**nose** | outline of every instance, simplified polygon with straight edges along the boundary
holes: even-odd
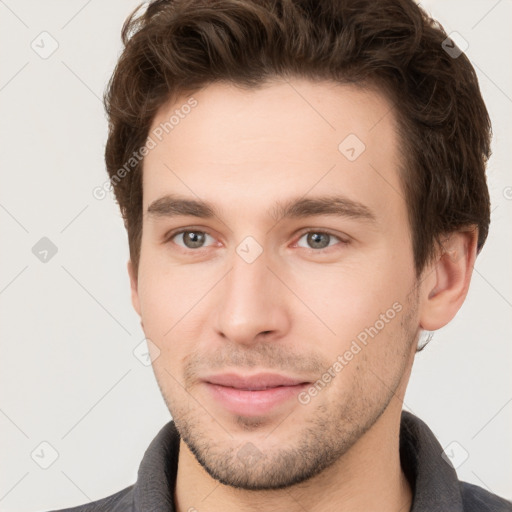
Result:
[[[286,289],[276,276],[275,270],[271,271],[268,267],[268,260],[264,251],[254,262],[248,263],[235,252],[233,256],[231,269],[217,290],[215,327],[218,335],[233,342],[244,345],[250,345],[264,340],[268,341],[275,340],[284,336],[290,327],[290,315],[287,306]]]

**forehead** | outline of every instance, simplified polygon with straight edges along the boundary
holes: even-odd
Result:
[[[312,191],[324,194],[334,191],[362,196],[378,205],[401,200],[399,174],[400,156],[394,111],[385,96],[374,89],[338,84],[295,79],[286,81],[276,80],[256,89],[246,90],[229,83],[212,84],[190,96],[185,96],[163,106],[154,118],[149,134],[155,145],[144,159],[143,182],[144,212],[150,203],[166,193],[180,193],[214,202],[235,204],[243,199],[246,208],[253,200],[268,207],[273,200],[305,195]]]

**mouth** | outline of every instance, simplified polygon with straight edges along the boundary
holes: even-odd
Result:
[[[243,376],[231,373],[207,377],[203,381],[209,393],[217,404],[228,412],[238,415],[255,417],[267,414],[294,399],[306,387],[312,383],[303,379],[268,373],[264,373],[248,376]]]

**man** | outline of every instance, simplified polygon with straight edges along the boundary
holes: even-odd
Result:
[[[465,300],[475,259],[486,239],[490,214],[484,164],[489,156],[490,124],[473,69],[464,54],[446,51],[455,47],[441,28],[410,0],[270,1],[184,1],[150,3],[144,14],[133,14],[122,29],[125,47],[105,95],[110,128],[106,151],[107,170],[129,234],[132,299],[146,335],[156,378],[172,417],[147,450],[135,484],[108,498],[68,510],[148,511],[321,510],[380,511],[511,511],[511,503],[478,487],[460,482],[431,431],[421,420],[401,408],[416,351],[426,331],[435,331],[450,322]]]

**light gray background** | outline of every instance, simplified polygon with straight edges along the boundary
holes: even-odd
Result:
[[[1,230],[0,301],[1,312],[0,409],[1,451],[0,510],[21,512],[59,508],[98,499],[133,484],[143,452],[158,431],[170,418],[150,368],[143,365],[132,352],[145,337],[130,302],[126,262],[128,258],[127,240],[120,215],[111,197],[95,200],[91,190],[106,181],[103,159],[106,123],[100,98],[121,49],[119,33],[124,19],[138,3],[132,0],[0,1],[0,46],[1,168],[0,211]],[[431,0],[422,2],[449,32],[456,31],[470,44],[466,52],[475,65],[494,125],[494,153],[487,169],[492,200],[492,226],[487,244],[477,261],[468,299],[453,323],[436,333],[430,345],[417,359],[404,405],[427,422],[457,465],[459,476],[512,500],[512,390],[510,372],[512,357],[512,286],[510,218],[512,208],[511,143],[512,74],[510,65],[512,1]],[[36,258],[31,248],[44,236],[55,244],[59,252],[45,263]],[[45,60],[31,48],[32,40],[40,52],[51,50],[52,38],[58,42],[58,49]],[[47,470],[37,465],[51,462],[52,450],[40,442],[49,442],[59,457]]]

